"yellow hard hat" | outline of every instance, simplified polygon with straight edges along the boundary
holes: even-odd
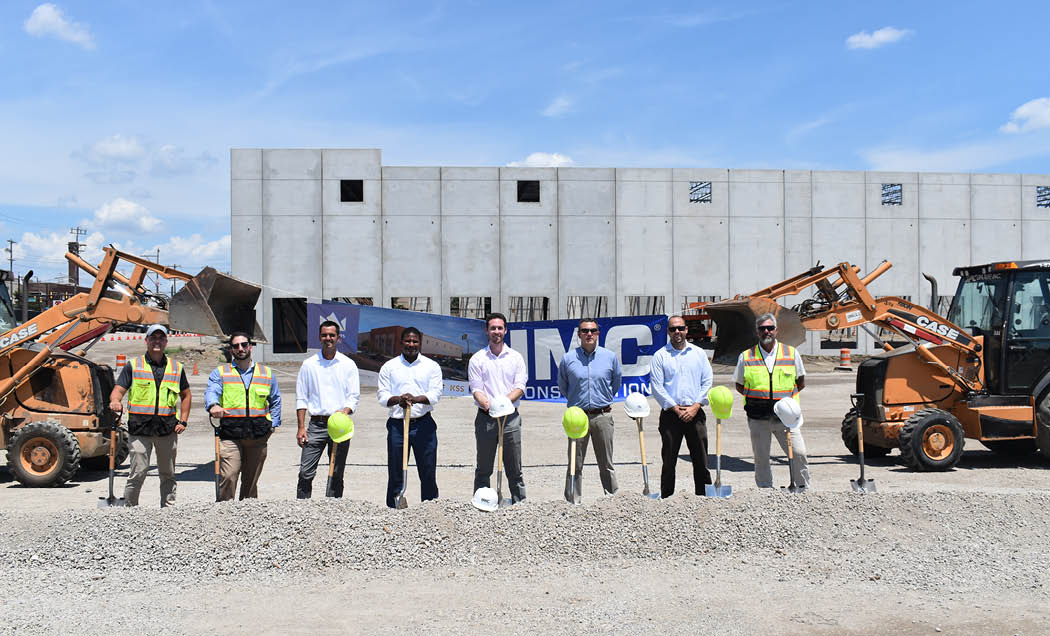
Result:
[[[711,388],[708,394],[708,399],[712,412],[716,419],[723,420],[729,419],[732,413],[733,401],[733,395],[730,389],[724,386],[718,386]]]
[[[581,438],[587,435],[589,423],[586,413],[579,407],[574,406],[566,409],[562,420],[563,427],[568,437],[575,439]]]
[[[327,423],[328,433],[330,437],[335,443],[339,443],[350,440],[354,434],[354,421],[346,414],[340,411],[329,416]]]

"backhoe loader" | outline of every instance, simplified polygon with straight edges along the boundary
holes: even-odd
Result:
[[[848,450],[857,454],[857,417],[862,421],[866,455],[884,455],[899,447],[904,464],[918,471],[945,471],[958,464],[966,438],[978,440],[996,453],[1019,455],[1039,451],[1050,459],[1050,261],[1013,261],[955,268],[953,274],[961,279],[947,316],[897,297],[872,297],[867,286],[892,266],[887,260],[863,278],[858,267],[845,262],[827,270],[822,265],[756,293],[706,305],[706,310],[716,322],[719,336],[714,358],[727,361],[758,341],[754,333],[754,318],[768,311],[777,315],[779,339],[793,345],[801,344],[807,330],[834,330],[858,326],[871,334],[883,351],[858,365],[854,406],[842,421],[842,438]],[[790,308],[777,304],[776,299],[799,294],[815,285],[815,295]],[[880,339],[867,325],[889,330],[907,344],[896,348]],[[931,307],[936,307],[936,281],[927,276],[933,285]]]
[[[108,247],[98,268],[69,252],[65,257],[95,278],[90,291],[72,297],[19,325],[6,294],[0,303],[0,450],[7,449],[8,465],[16,480],[27,486],[41,487],[62,485],[71,479],[83,464],[100,468],[110,451],[109,433],[120,424],[108,405],[108,396],[115,383],[111,368],[88,361],[85,353],[105,334],[119,324],[165,324],[174,329],[223,337],[234,331],[253,333],[257,341],[264,341],[254,310],[261,288],[205,267],[196,277]],[[150,293],[143,283],[147,272],[186,283],[171,299]],[[120,428],[116,458],[120,464],[127,456],[126,432]],[[116,269],[120,262],[133,266],[127,277]]]

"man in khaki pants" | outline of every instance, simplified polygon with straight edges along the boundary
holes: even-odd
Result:
[[[233,364],[221,365],[210,374],[205,395],[206,407],[210,416],[219,420],[218,434],[220,439],[220,476],[219,501],[233,500],[239,476],[241,484],[239,499],[258,498],[258,482],[267,454],[267,442],[274,428],[280,425],[281,411],[281,398],[277,382],[270,368],[252,361],[251,353],[253,344],[248,334],[235,331],[229,342]]]

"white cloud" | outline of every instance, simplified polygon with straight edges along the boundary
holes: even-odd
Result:
[[[121,161],[135,161],[143,157],[146,153],[146,149],[141,141],[136,137],[123,135],[118,133],[95,142],[90,148],[90,153],[97,158]]]
[[[68,19],[60,8],[51,3],[45,3],[36,7],[24,24],[24,29],[28,34],[38,37],[54,37],[77,45],[90,51],[96,47],[93,38],[87,27]]]
[[[543,115],[547,117],[558,117],[565,114],[571,110],[574,104],[573,100],[569,97],[564,95],[560,95],[553,100],[542,112]]]
[[[816,119],[796,125],[789,129],[785,136],[786,141],[793,142],[826,125],[833,121],[828,117],[820,117]]]
[[[170,144],[161,146],[153,155],[151,173],[155,176],[167,177],[190,174],[201,168],[217,164],[217,160],[208,153],[204,152],[196,156],[187,156],[181,147]]]
[[[943,148],[883,147],[870,149],[860,152],[872,170],[897,171],[937,171],[968,172],[994,169],[1012,162],[1033,157],[1045,157],[1050,155],[1050,137],[1044,135],[990,139],[961,144]]]
[[[852,49],[875,49],[898,41],[908,36],[912,35],[914,31],[907,29],[898,29],[894,27],[884,27],[871,33],[861,31],[849,36],[846,41],[847,48]]]
[[[1029,101],[1014,110],[1009,121],[1000,128],[1001,132],[1012,133],[1026,132],[1050,127],[1050,98],[1044,97]]]
[[[507,164],[510,167],[564,167],[571,166],[575,163],[572,158],[558,153],[535,152],[530,154],[522,161],[511,162]]]
[[[90,228],[105,228],[128,232],[153,232],[159,230],[163,224],[161,220],[151,215],[147,208],[133,201],[119,197],[103,204],[95,210],[92,219],[83,222]]]
[[[229,263],[231,256],[231,236],[227,234],[215,240],[207,240],[199,234],[194,234],[187,237],[177,236],[170,237],[166,243],[155,246],[154,251],[159,249],[162,259],[166,263],[179,263],[181,268],[189,273],[197,273],[189,269],[196,268],[209,264],[219,269]]]

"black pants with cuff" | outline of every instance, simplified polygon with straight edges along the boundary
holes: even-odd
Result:
[[[683,422],[672,408],[661,412],[659,420],[659,431],[662,442],[661,498],[668,498],[675,492],[676,467],[683,438],[685,439],[693,466],[695,494],[699,496],[705,496],[705,485],[713,482],[707,464],[707,441],[706,416],[702,408],[690,422]]]

